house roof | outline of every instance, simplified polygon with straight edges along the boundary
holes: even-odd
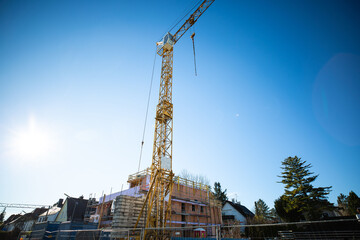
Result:
[[[32,213],[27,213],[18,218],[13,221],[14,222],[24,222],[30,220],[34,220],[38,218]]]
[[[39,216],[41,216],[52,215],[58,213],[61,209],[62,208],[58,207],[55,206],[51,208],[47,211],[46,211]]]
[[[16,221],[22,222],[30,220],[36,220],[40,214],[41,214],[47,210],[46,208],[37,208],[35,209],[31,212],[30,213],[26,213],[20,217],[15,220]]]
[[[245,217],[254,217],[255,215],[248,209],[244,206],[240,204],[231,202],[232,201],[226,201],[225,205],[227,203],[231,205],[234,209],[240,213]]]
[[[37,217],[48,210],[48,208],[41,207],[43,208],[37,208],[32,212],[31,213],[36,217]]]
[[[4,220],[4,225],[10,224],[12,222],[16,220],[21,217],[23,216],[20,214],[13,214],[10,216],[9,217],[5,222]]]
[[[36,209],[29,213],[25,213],[24,215],[20,214],[14,214],[9,217],[4,223],[4,225],[16,224],[19,223],[32,220],[36,220],[40,214],[47,210],[48,209],[42,208],[36,208]]]

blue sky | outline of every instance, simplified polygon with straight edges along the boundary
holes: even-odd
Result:
[[[217,1],[200,18],[194,27],[198,76],[194,75],[193,49],[189,31],[174,47],[174,77],[173,92],[174,114],[173,170],[177,173],[186,168],[190,173],[206,175],[212,183],[218,180],[228,193],[250,209],[260,197],[272,208],[273,201],[283,193],[283,186],[277,182],[282,159],[296,155],[314,165],[312,169],[319,176],[314,186],[333,186],[329,200],[334,203],[338,195],[352,190],[359,195],[360,143],[360,21],[358,1]],[[0,1],[0,202],[15,203],[52,204],[65,193],[74,196],[115,192],[127,187],[127,176],[137,171],[148,94],[156,43],[164,34],[196,1],[62,1]],[[161,60],[157,56],[141,169],[150,166],[151,161],[155,107],[157,103]],[[8,208],[8,213],[20,211]]]

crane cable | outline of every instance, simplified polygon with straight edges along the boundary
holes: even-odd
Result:
[[[190,36],[192,40],[193,46],[194,60],[195,72],[195,76],[197,76],[196,60],[195,47],[194,39],[195,35],[195,32],[193,32],[191,36]]]
[[[185,17],[189,15],[191,11],[193,11],[194,8],[200,4],[203,0],[199,0],[192,8],[188,10],[186,14],[179,20],[178,19],[177,23],[175,19],[176,24],[175,22],[175,24],[171,25],[171,26],[167,32],[166,31],[164,35],[163,33],[163,36],[168,32],[171,32]],[[161,36],[160,40],[160,42],[162,38]]]
[[[174,25],[173,25],[169,31],[169,32],[173,30],[173,28],[175,28],[188,14],[189,16],[189,13],[193,11],[194,8],[198,5],[200,5],[198,4],[204,0],[199,0],[185,15]]]
[[[149,108],[149,105],[151,93],[153,80],[154,72],[155,65],[157,52],[155,47],[155,54],[153,64],[151,79],[150,84],[148,96],[146,112],[145,117],[143,132],[141,146],[139,161],[138,168],[138,172],[140,171],[140,167],[142,155],[143,148],[144,142],[145,133],[147,121],[148,112]]]

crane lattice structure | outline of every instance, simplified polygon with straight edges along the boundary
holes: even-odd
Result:
[[[0,207],[9,208],[32,208],[30,209],[39,208],[47,208],[51,205],[44,205],[28,204],[23,204],[7,203],[0,203]]]
[[[157,54],[162,56],[162,63],[160,84],[159,97],[159,101],[156,110],[154,139],[151,171],[150,184],[149,189],[135,226],[136,229],[146,205],[147,209],[145,223],[145,228],[164,228],[170,224],[171,212],[171,195],[173,186],[174,176],[172,169],[172,151],[173,129],[173,113],[172,94],[173,72],[173,46],[176,44],[189,28],[193,26],[198,19],[208,8],[215,0],[204,0],[200,5],[177,31],[174,35],[168,32],[163,38],[162,41],[157,43]]]

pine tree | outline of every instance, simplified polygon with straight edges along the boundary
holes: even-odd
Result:
[[[347,196],[341,193],[337,198],[337,202],[339,206],[342,205],[342,206],[346,206],[348,205],[347,200]]]
[[[352,191],[349,192],[348,203],[348,210],[350,214],[350,215],[354,215],[357,214],[357,208],[360,208],[360,198]]]
[[[310,172],[311,164],[308,164],[296,156],[294,157],[289,157],[282,161],[282,171],[280,177],[282,178],[281,183],[285,184],[285,192],[279,199],[275,201],[275,207],[280,217],[287,221],[298,221],[302,219],[311,220],[316,220],[320,218],[324,210],[328,210],[333,208],[332,204],[327,199],[327,195],[331,192],[331,187],[320,187],[316,188],[311,184],[317,179],[318,175],[314,175],[314,173]]]
[[[223,191],[222,192],[221,186],[219,182],[215,182],[214,185],[214,193],[215,197],[219,200],[224,204],[228,199],[227,195],[226,194],[227,189],[226,189]]]
[[[343,211],[343,214],[349,216],[351,216],[357,214],[357,208],[359,208],[360,206],[360,198],[352,191],[350,191],[348,196],[344,195],[345,194],[340,194],[337,199],[338,205]]]
[[[270,220],[271,220],[270,208],[268,206],[262,199],[259,199],[259,200],[255,202],[255,218],[258,223],[264,223]]]
[[[276,208],[271,208],[269,212],[270,214],[271,221],[274,223],[277,222],[281,222],[281,220],[275,209]]]
[[[286,200],[284,195],[282,195],[282,196],[275,200],[274,204],[276,211],[276,212],[281,219],[286,222],[293,222],[300,221],[301,217],[302,219],[302,214],[296,209],[289,209],[287,200]]]

